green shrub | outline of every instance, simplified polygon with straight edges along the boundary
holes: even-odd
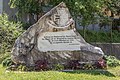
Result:
[[[21,64],[17,66],[16,69],[18,71],[39,71],[35,69],[35,66],[26,66],[25,64]]]
[[[2,63],[3,67],[9,67],[14,64],[10,57],[6,58],[5,61],[4,59]]]
[[[115,67],[120,65],[120,62],[116,57],[112,56],[106,56],[107,61],[107,65],[110,67]]]
[[[3,53],[5,54],[0,54],[0,63],[2,63],[2,61],[8,57],[9,57],[10,53]]]
[[[20,64],[17,68],[18,71],[28,71],[28,67],[25,65]]]
[[[83,67],[83,69],[87,70],[91,70],[94,69],[93,65],[91,64],[85,64]]]
[[[22,30],[21,26],[23,25],[19,22],[15,23],[16,22],[12,22],[8,20],[8,16],[6,14],[2,14],[1,16],[0,14],[0,46],[1,44],[0,49],[0,53],[2,53],[9,52],[14,43],[15,39],[21,34]]]
[[[64,70],[64,66],[60,64],[55,64],[54,66],[54,70]]]
[[[8,16],[5,14],[0,14],[0,57],[2,54],[2,58],[0,58],[0,61],[2,61],[6,56],[3,55],[9,52],[11,52],[11,49],[17,37],[23,32],[22,27],[21,29],[22,24],[19,22],[15,23],[17,22],[10,21],[8,20]]]

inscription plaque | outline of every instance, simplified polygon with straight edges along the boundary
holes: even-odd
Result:
[[[38,37],[38,45],[37,45],[39,50],[44,52],[49,51],[63,51],[68,50],[72,51],[76,50],[80,50],[80,46],[84,45],[83,46],[85,45],[79,42],[81,42],[79,36],[77,36],[73,30],[68,30],[70,31],[55,32],[46,32],[41,36]]]

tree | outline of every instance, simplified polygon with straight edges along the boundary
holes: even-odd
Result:
[[[85,34],[85,30],[87,25],[96,23],[101,22],[108,22],[110,19],[108,15],[106,15],[104,10],[102,9],[104,8],[108,9],[114,14],[119,13],[120,9],[120,5],[119,2],[120,4],[119,0],[10,0],[10,3],[11,7],[18,8],[18,10],[20,14],[26,13],[30,14],[34,14],[38,15],[43,12],[42,10],[42,6],[45,6],[49,4],[54,6],[58,4],[63,1],[64,2],[65,2],[69,9],[72,15],[76,19],[79,21],[80,25],[85,26],[83,27],[84,33]],[[85,35],[83,36],[85,37]]]

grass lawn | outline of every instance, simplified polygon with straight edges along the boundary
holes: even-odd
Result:
[[[0,80],[120,80],[120,66],[115,68],[111,68],[106,71],[102,71],[90,70],[83,71],[83,70],[71,72],[65,72],[51,71],[47,71],[41,72],[43,71],[39,72],[8,72],[5,70],[6,69],[1,66],[3,65],[0,65]]]

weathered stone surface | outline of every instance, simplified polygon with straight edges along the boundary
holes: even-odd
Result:
[[[71,16],[68,9],[64,3],[62,2],[57,6],[40,18],[37,23],[33,25],[17,39],[13,48],[11,55],[12,59],[16,64],[23,63],[27,64],[28,66],[33,65],[34,65],[35,62],[39,60],[46,60],[51,64],[58,64],[56,63],[66,64],[68,61],[73,60],[87,61],[92,60],[97,60],[101,57],[102,57],[104,53],[102,51],[100,48],[92,46],[93,45],[88,44],[76,30],[74,21]]]

